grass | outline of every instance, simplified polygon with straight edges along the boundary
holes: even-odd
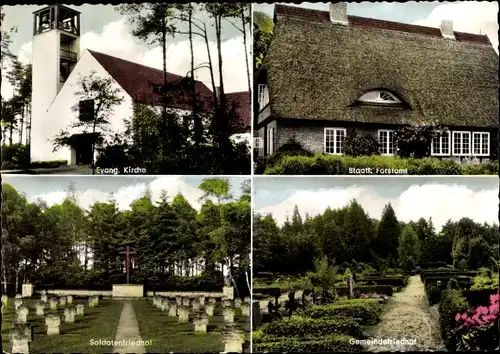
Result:
[[[178,323],[177,317],[168,317],[168,311],[163,311],[154,307],[151,301],[138,301],[134,303],[134,308],[141,336],[144,341],[151,341],[151,346],[146,348],[148,353],[163,352],[220,352],[224,351],[224,345],[221,340],[220,335],[220,330],[224,325],[224,321],[221,308],[217,306],[214,312],[214,317],[211,317],[207,329],[207,334],[195,334],[192,319],[190,319],[190,323]],[[236,309],[235,321],[242,330],[249,317],[242,317],[238,309]],[[249,333],[247,340],[249,343]]]
[[[115,333],[121,311],[121,302],[110,300],[101,300],[98,307],[92,308],[86,307],[84,316],[75,316],[75,323],[65,323],[61,320],[60,335],[48,336],[46,334],[45,319],[40,316],[36,316],[34,300],[29,299],[24,302],[30,307],[30,312],[28,316],[29,325],[32,327],[33,339],[30,345],[30,352],[35,353],[53,353],[57,352],[74,353],[95,353],[112,352],[112,347],[104,346],[93,346],[89,344],[91,339],[97,340],[101,339],[106,340],[114,340]],[[9,298],[8,306],[2,317],[2,347],[9,353],[11,346],[8,337],[10,325],[14,322],[16,317],[14,305],[14,299]],[[62,316],[65,312],[60,308],[57,312]],[[74,304],[82,301],[75,299]],[[46,313],[50,312],[46,309]]]

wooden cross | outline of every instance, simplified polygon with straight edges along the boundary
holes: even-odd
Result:
[[[127,284],[129,284],[130,274],[130,256],[136,254],[138,254],[137,253],[134,248],[127,246],[126,245],[126,249],[124,252],[120,252],[121,254],[125,254],[126,258],[126,268],[127,280]]]

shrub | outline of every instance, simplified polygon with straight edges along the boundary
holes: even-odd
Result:
[[[361,156],[380,155],[379,143],[377,139],[373,135],[369,134],[361,135],[357,135],[353,134],[346,137],[345,142],[345,154],[349,156]]]
[[[383,285],[387,285],[399,287],[404,287],[407,283],[406,278],[402,276],[400,277],[392,277],[388,278],[384,277],[365,277],[363,280],[368,283],[371,284]]]
[[[442,337],[446,344],[447,349],[454,352],[456,348],[456,343],[453,337],[453,331],[456,326],[456,322],[455,318],[456,314],[467,311],[469,307],[468,302],[459,290],[451,289],[446,289],[442,293],[438,308],[440,316],[440,328]]]
[[[498,288],[494,288],[490,289],[470,290],[463,291],[463,294],[467,301],[471,306],[478,306],[483,305],[488,303],[490,296],[498,293]]]
[[[355,286],[354,290],[355,292],[364,293],[374,293],[383,294],[388,296],[392,296],[393,292],[393,287],[389,285],[370,285],[366,286]],[[336,288],[337,294],[345,296],[349,295],[349,290],[346,286],[341,288]]]
[[[406,169],[409,175],[459,175],[472,173],[479,174],[471,166],[458,164],[452,160],[447,160],[430,157],[419,159],[377,155],[352,157],[354,156],[318,154],[311,156],[303,156],[277,155],[277,157],[269,159],[265,170],[265,174],[283,175],[326,175],[351,174],[349,169],[362,169],[371,168],[376,174],[378,169]],[[486,172],[496,172],[495,168],[498,164],[483,165],[480,171]]]
[[[15,144],[10,145],[2,144],[1,155],[2,166],[4,169],[20,167],[24,167],[30,164],[30,149],[29,145]]]
[[[356,321],[348,319],[341,319],[305,318],[297,316],[293,316],[289,319],[284,319],[266,324],[262,327],[262,331],[265,335],[269,335],[281,337],[306,337],[311,336],[320,337],[327,336],[331,334],[344,334],[360,338],[363,336],[361,327]]]
[[[301,315],[312,318],[318,319],[322,319],[338,317],[347,317],[361,319],[361,323],[365,325],[373,325],[379,322],[380,320],[378,313],[372,305],[359,303],[349,303],[345,304],[337,304],[318,306],[312,306],[300,312]]]
[[[429,303],[431,306],[436,304],[440,302],[442,291],[444,291],[434,284],[430,283],[429,283],[425,285],[425,287],[426,295]]]
[[[300,352],[304,353],[309,352],[362,352],[362,346],[358,344],[351,344],[350,341],[352,337],[336,335],[330,335],[325,337],[306,341],[294,339],[284,338],[280,341],[266,342],[253,345],[253,351],[260,352]]]

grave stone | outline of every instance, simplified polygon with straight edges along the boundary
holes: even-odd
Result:
[[[59,303],[61,307],[65,307],[67,302],[67,300],[66,296],[61,296],[59,299]]]
[[[158,296],[153,296],[153,306],[158,308],[160,303],[160,297]]]
[[[228,299],[224,299],[226,300],[223,300],[222,305],[223,308],[227,308],[228,307],[232,308],[232,301]]]
[[[17,321],[15,322],[22,324],[26,324],[27,322],[27,317],[29,313],[29,309],[27,305],[22,305],[18,307],[17,312]]]
[[[258,301],[253,301],[252,304],[252,323],[255,325],[260,325],[261,321],[262,321],[260,307],[260,302]]]
[[[236,298],[234,301],[235,308],[240,308],[242,303],[242,300],[240,298]]]
[[[20,298],[15,297],[17,298],[14,301],[16,311],[18,310],[21,305],[23,305],[23,300]]]
[[[205,306],[205,296],[199,296],[198,299],[198,301],[201,307]]]
[[[207,326],[209,322],[209,316],[204,312],[196,312],[193,318],[193,322],[195,327],[194,329],[195,333],[207,334]]]
[[[221,333],[222,337],[222,341],[225,345],[224,352],[229,353],[239,353],[243,352],[243,345],[245,341],[245,333],[234,324],[230,325],[226,325],[223,329]]]
[[[50,310],[57,310],[57,299],[53,297],[52,297],[50,298],[49,299],[49,306]]]
[[[9,334],[9,338],[12,344],[12,353],[19,353],[28,354],[30,353],[29,346],[29,342],[31,342],[31,333],[30,329],[27,324],[15,323],[11,328]]]
[[[183,297],[182,300],[181,306],[182,304],[182,306],[186,306],[189,307],[190,305],[190,299],[187,297]]]
[[[64,310],[65,322],[68,323],[74,323],[75,319],[75,316],[76,312],[74,307],[72,306],[68,307],[67,306]]]
[[[72,295],[68,295],[66,298],[67,303],[68,305],[72,305],[73,303],[73,297]]]
[[[195,298],[192,302],[192,307],[194,312],[195,312],[199,311],[201,306],[200,305],[199,301],[196,299]]]
[[[189,321],[189,307],[183,306],[182,306],[177,310],[179,310],[178,313],[179,314],[178,321],[180,323],[188,323]]]
[[[176,299],[177,306],[181,306],[182,304],[182,297],[178,296],[174,299]]]
[[[84,314],[84,305],[82,304],[77,304],[76,307],[76,315],[83,316]]]
[[[218,300],[214,297],[210,297],[208,301],[208,302],[213,304],[215,305],[217,301]]]
[[[166,298],[162,298],[164,299],[161,299],[160,309],[163,311],[168,311],[169,309],[169,300]]]
[[[232,286],[224,286],[223,289],[223,295],[229,299],[229,300],[233,300],[234,298],[234,287]]]
[[[245,296],[243,301],[249,303],[251,302],[251,297],[249,296]]]
[[[205,307],[205,311],[208,316],[212,317],[214,314],[215,305],[211,303],[208,303]]]
[[[61,320],[58,314],[49,314],[46,318],[45,320],[47,328],[47,335],[59,335],[60,333],[60,326]]]
[[[177,302],[172,302],[169,307],[169,309],[168,316],[175,317],[177,316],[177,309],[178,307]]]
[[[223,311],[224,321],[227,323],[233,323],[234,321],[234,310],[230,307],[225,307],[224,309],[223,307]]]
[[[23,284],[22,285],[22,296],[28,298],[32,297],[33,293],[33,284],[27,283]]]
[[[5,304],[6,307],[8,303],[8,297],[7,295],[3,295],[2,294],[1,299],[2,304]]]
[[[22,299],[23,298],[22,294],[16,294],[15,299]]]
[[[45,302],[45,304],[48,300],[48,297],[46,293],[45,294],[41,294],[41,301]]]
[[[244,301],[241,305],[241,312],[242,316],[246,316],[245,317],[249,316],[250,308],[250,304],[248,302]]]
[[[44,316],[45,303],[43,302],[37,302],[35,306],[36,306],[36,315],[39,316]]]

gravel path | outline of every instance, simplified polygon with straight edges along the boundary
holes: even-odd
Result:
[[[439,334],[439,324],[434,316],[432,315],[426,300],[424,286],[419,276],[411,276],[408,285],[400,292],[395,294],[384,307],[384,311],[381,317],[381,322],[370,330],[369,339],[376,340],[394,339],[395,340],[407,340],[407,343],[390,343],[371,345],[367,345],[367,350],[374,352],[387,351],[444,351],[445,349]]]

